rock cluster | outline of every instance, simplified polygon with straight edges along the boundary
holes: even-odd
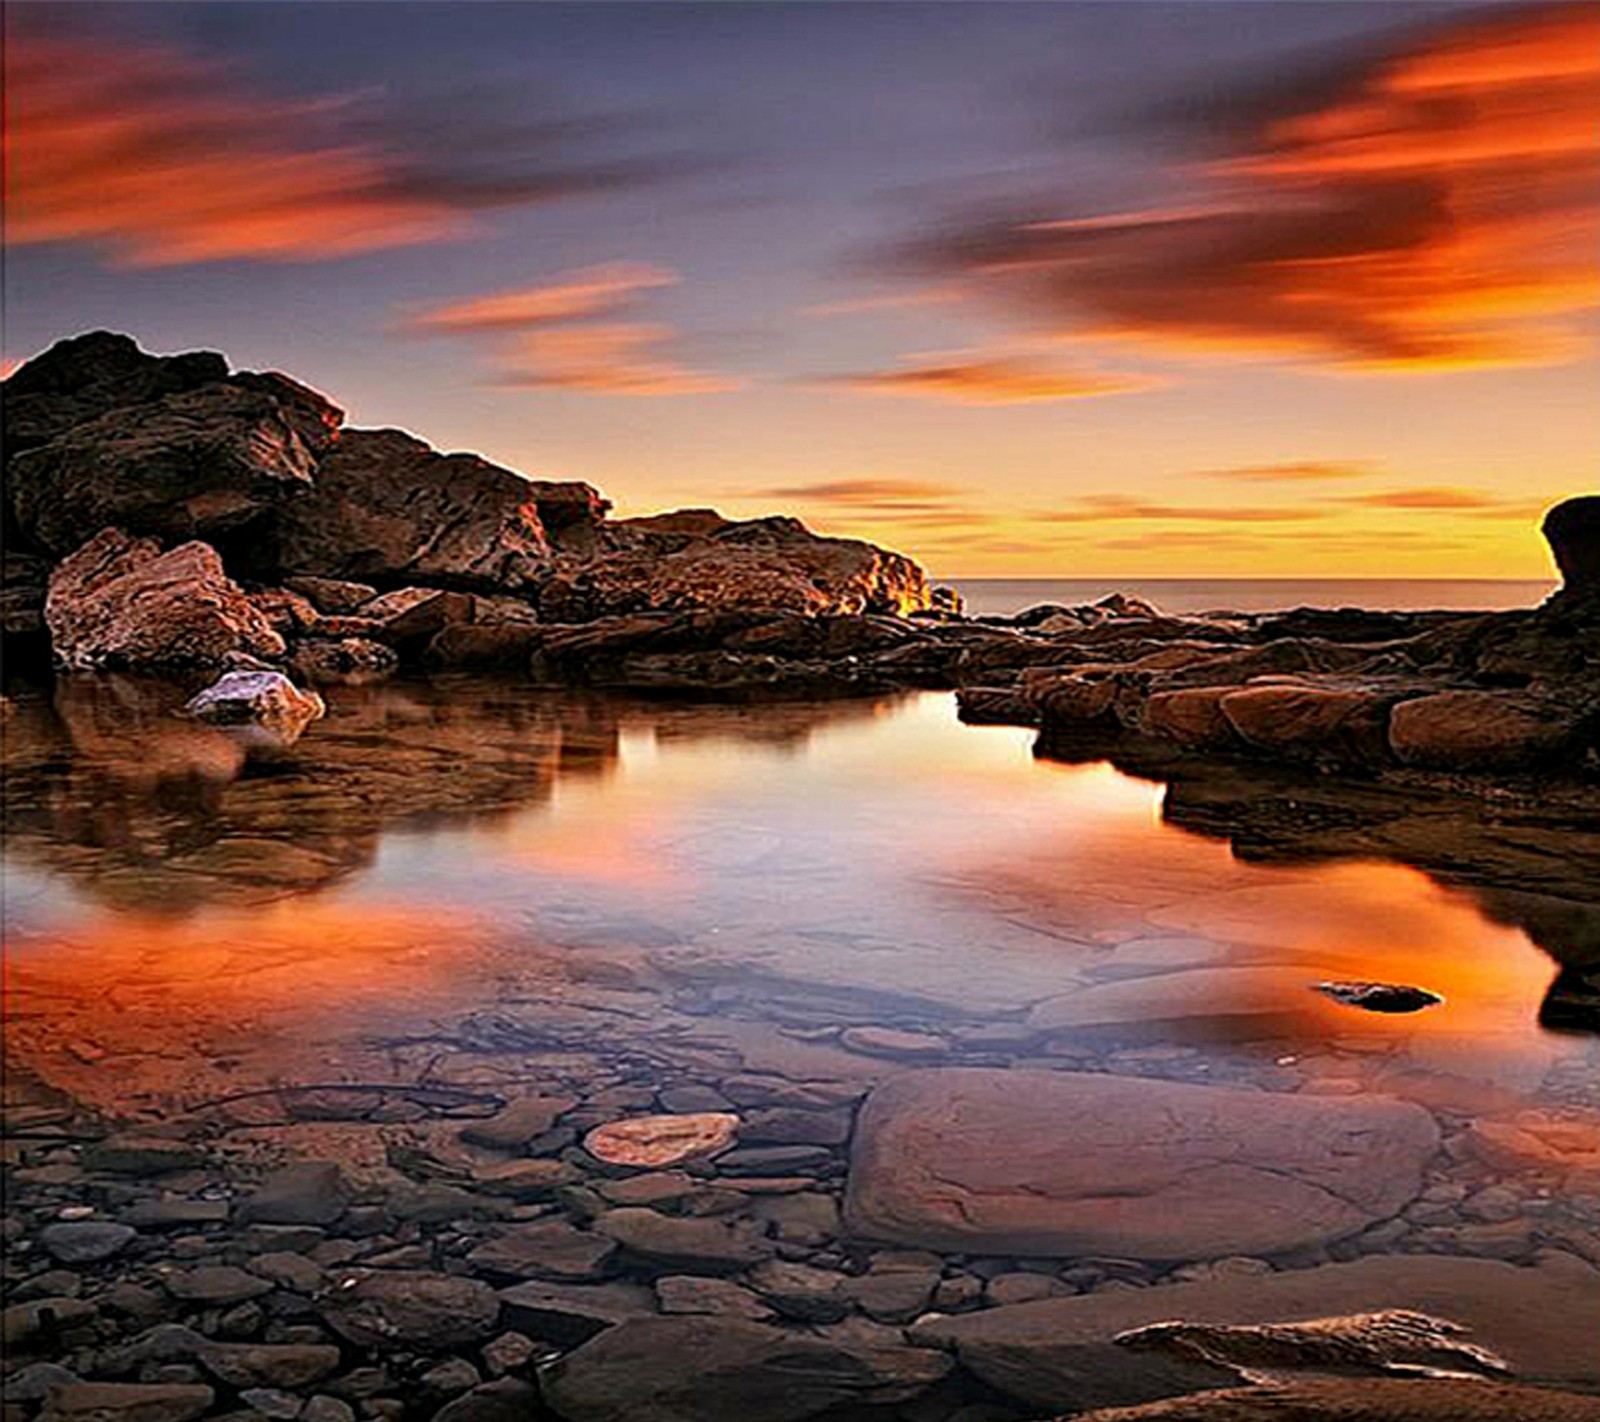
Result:
[[[233,372],[216,352],[150,357],[125,336],[99,331],[59,342],[5,381],[7,441],[3,626],[10,644],[23,651],[47,629],[57,664],[71,669],[221,667],[240,657],[290,665],[308,680],[342,680],[383,674],[437,642],[436,662],[526,664],[531,651],[525,628],[537,622],[573,623],[626,613],[738,609],[805,614],[905,614],[929,606],[927,579],[911,561],[855,540],[818,538],[793,519],[727,520],[709,511],[609,522],[607,501],[584,483],[533,480],[470,454],[442,454],[404,431],[343,429],[343,412],[318,393],[279,373]]]

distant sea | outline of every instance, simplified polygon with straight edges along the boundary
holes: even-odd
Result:
[[[1259,612],[1301,607],[1356,607],[1380,610],[1498,610],[1534,606],[1555,589],[1551,580],[1349,579],[1108,579],[935,579],[935,584],[955,587],[962,595],[970,615],[1007,615],[1041,603],[1077,604],[1093,602],[1114,592],[1137,595],[1169,613],[1190,614],[1216,610]]]

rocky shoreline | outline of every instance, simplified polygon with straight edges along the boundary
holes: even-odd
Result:
[[[1352,1027],[1309,1051],[1254,968],[1187,968],[1233,974],[1240,1045],[1224,1067],[1161,1027],[1163,980],[1115,970],[1015,1006],[952,1001],[936,983],[880,993],[778,979],[664,944],[633,958],[587,960],[579,991],[401,1013],[391,1035],[262,1080],[224,1048],[165,1093],[132,1074],[111,1084],[91,1042],[57,1042],[45,1016],[11,1025],[3,1118],[5,1422],[531,1422],[1016,1422],[1041,1418],[1600,1419],[1600,1107],[1592,1051],[1549,1069],[1538,1098],[1464,1099],[1444,1075],[1420,1086],[1390,1039]],[[1538,610],[1482,615],[1324,611],[1172,618],[1134,599],[969,619],[906,558],[777,518],[735,523],[707,510],[615,521],[589,485],[539,482],[392,431],[344,430],[336,406],[284,375],[234,372],[213,353],[157,358],[99,332],[60,343],[7,380],[6,554],[0,612],[8,657],[59,671],[49,702],[27,691],[6,709],[38,744],[7,752],[7,840],[116,903],[159,886],[165,904],[276,900],[331,885],[368,863],[388,822],[510,808],[604,764],[619,725],[599,702],[551,733],[548,777],[496,751],[499,730],[539,721],[541,687],[734,701],[847,698],[922,688],[956,690],[965,719],[1038,727],[1041,758],[1103,760],[1164,783],[1167,820],[1230,841],[1241,860],[1385,859],[1412,865],[1526,931],[1565,965],[1542,1009],[1550,1025],[1593,1032],[1600,1021],[1596,727],[1600,722],[1600,498],[1572,499],[1545,523],[1565,588]],[[481,674],[467,716],[417,694],[397,721],[360,711],[387,678]],[[305,769],[218,813],[189,817],[175,800],[287,756]]]

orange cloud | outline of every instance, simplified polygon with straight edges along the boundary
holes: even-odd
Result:
[[[660,325],[613,323],[534,330],[520,334],[506,359],[504,373],[492,383],[508,389],[564,389],[616,395],[651,396],[720,392],[735,388],[734,382],[688,368],[666,355],[674,332]]]
[[[937,499],[959,492],[954,486],[926,481],[890,478],[858,478],[832,480],[754,490],[751,497],[796,499],[801,501],[861,505],[906,507],[908,501]]]
[[[1450,20],[1377,58],[1332,72],[1267,105],[1237,102],[1229,119],[1247,119],[1224,160],[1189,171],[1203,195],[1186,207],[1062,219],[1048,213],[972,225],[922,245],[920,265],[937,275],[964,275],[1092,334],[1133,340],[1163,350],[1288,356],[1317,364],[1365,371],[1434,370],[1568,360],[1584,349],[1573,318],[1600,302],[1598,187],[1600,180],[1600,10],[1588,4],[1557,4]],[[1215,125],[1201,104],[1189,121]]]
[[[1315,520],[1326,516],[1323,509],[1306,506],[1289,507],[1176,505],[1147,501],[1119,494],[1084,495],[1076,500],[1077,508],[1045,512],[1037,516],[1044,521],[1054,523],[1088,523],[1129,520],[1147,520],[1256,523]]]
[[[27,22],[8,18],[5,52],[5,238],[14,246],[74,240],[97,244],[126,266],[155,266],[237,259],[292,261],[326,258],[463,236],[477,210],[569,195],[639,176],[620,167],[574,165],[547,151],[505,138],[490,155],[470,132],[451,133],[447,160],[421,140],[375,136],[352,99],[283,100],[250,88],[223,66],[167,44],[127,45],[80,33],[56,15],[31,13]]]
[[[1301,462],[1200,471],[1200,477],[1247,483],[1299,483],[1337,481],[1368,476],[1372,472],[1369,468],[1354,464],[1311,462]]]
[[[920,396],[971,405],[992,406],[1112,395],[1148,389],[1160,382],[1151,377],[1056,368],[1029,357],[986,355],[978,351],[909,357],[901,368],[832,377],[829,382],[861,393]]]
[[[419,311],[403,322],[409,329],[460,334],[513,330],[610,314],[626,307],[638,293],[677,283],[676,273],[646,263],[615,263],[574,271],[546,284],[457,301]]]

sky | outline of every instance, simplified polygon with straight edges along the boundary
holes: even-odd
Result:
[[[359,426],[403,426],[443,449],[470,449],[534,477],[589,480],[625,515],[707,504],[739,518],[777,512],[912,553],[939,576],[1548,576],[1537,516],[1559,497],[1595,488],[1600,429],[1600,5],[1362,0],[948,0],[656,3],[14,3],[6,5],[5,359],[12,364],[79,330],[123,329],[149,350],[221,349],[240,367],[284,370],[330,394]]]

